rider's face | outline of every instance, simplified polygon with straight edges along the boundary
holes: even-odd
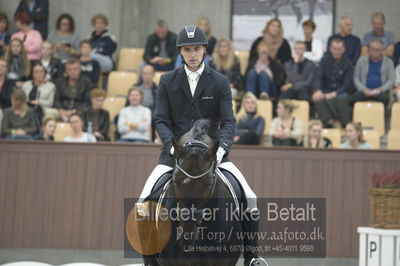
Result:
[[[205,47],[201,45],[191,45],[189,46],[185,46],[181,48],[180,52],[184,60],[191,70],[197,70],[201,62],[206,51]]]

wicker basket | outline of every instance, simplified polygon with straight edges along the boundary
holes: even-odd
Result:
[[[372,188],[369,190],[371,198],[372,222],[371,226],[377,228],[396,229],[400,229],[400,188],[393,189],[379,188]]]

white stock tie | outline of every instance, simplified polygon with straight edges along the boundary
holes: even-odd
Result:
[[[191,92],[192,96],[194,96],[195,90],[199,79],[199,75],[200,76],[198,72],[192,72],[188,74],[188,79]]]

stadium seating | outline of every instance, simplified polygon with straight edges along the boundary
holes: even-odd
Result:
[[[167,72],[156,71],[154,76],[153,81],[156,85],[158,85],[160,80],[161,76]]]
[[[55,141],[64,141],[64,138],[68,136],[72,136],[73,132],[71,128],[69,123],[61,122],[57,122],[56,131],[55,129],[54,137]]]
[[[364,129],[374,129],[378,131],[380,136],[383,136],[385,132],[385,126],[384,107],[383,103],[379,102],[356,102],[354,106],[353,115],[353,122],[361,122]]]
[[[391,150],[400,150],[400,129],[391,129],[388,134],[387,148]]]
[[[143,61],[144,48],[121,48],[119,52],[117,70],[120,71],[138,71],[140,67],[140,65],[144,60]]]
[[[113,121],[115,117],[125,105],[126,103],[126,98],[120,97],[106,97],[106,98],[103,104],[103,109],[107,110],[109,113],[110,117],[110,121]]]
[[[273,106],[272,102],[269,100],[258,100],[258,106],[259,112],[263,118],[264,118],[265,122],[264,136],[268,135],[270,125],[272,120]]]
[[[393,129],[400,130],[400,102],[396,102],[392,105],[391,114],[391,118],[390,129],[393,130]]]
[[[324,137],[330,140],[332,144],[332,148],[339,148],[339,147],[341,143],[341,131],[338,129],[323,129],[321,133],[323,137]]]
[[[380,134],[378,130],[372,129],[374,130],[363,130],[364,139],[371,145],[373,149],[380,149]]]
[[[240,62],[241,74],[244,76],[248,66],[248,62],[250,53],[248,50],[237,50],[236,49],[235,54],[238,58]]]
[[[109,74],[108,83],[107,95],[110,96],[121,96],[126,97],[128,91],[131,86],[135,84],[138,80],[138,74],[133,72],[122,72],[114,71]]]
[[[293,111],[293,116],[298,119],[302,122],[303,130],[303,134],[306,134],[308,126],[310,115],[309,116],[310,110],[309,102],[305,101],[293,100],[292,101],[299,107]]]

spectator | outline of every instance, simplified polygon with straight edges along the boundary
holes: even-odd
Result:
[[[257,107],[257,98],[251,93],[249,92],[245,94],[242,100],[241,108],[238,113],[236,117],[237,122],[236,125],[234,140],[234,144],[251,145],[259,145],[261,139],[263,135],[265,126],[265,121],[263,117],[261,117],[260,113]]]
[[[68,121],[71,114],[80,109],[89,106],[90,102],[90,92],[94,87],[91,81],[86,77],[81,75],[80,64],[79,60],[72,58],[66,63],[66,76],[56,81],[56,91],[54,101],[54,106],[59,110],[60,116],[63,121]]]
[[[0,118],[1,116],[1,109],[5,109],[11,107],[11,95],[13,92],[16,85],[15,80],[11,79],[8,78],[8,69],[6,60],[2,59],[0,59]],[[1,117],[0,119],[0,125],[1,123]]]
[[[141,104],[143,97],[143,93],[141,89],[136,87],[130,89],[128,93],[128,98],[129,106],[125,107],[120,111],[118,121],[118,131],[121,135],[120,141],[129,142],[145,143],[150,141],[151,112],[149,108],[145,107]]]
[[[99,63],[91,58],[91,52],[92,50],[91,43],[89,40],[85,40],[80,43],[80,50],[81,54],[80,58],[81,66],[81,74],[87,77],[95,84],[97,84],[99,80],[100,72],[100,67]]]
[[[155,32],[149,35],[146,42],[144,55],[143,58],[146,63],[153,65],[156,71],[168,71],[174,69],[176,57],[177,57],[176,40],[177,37],[175,33],[171,32],[168,28],[166,22],[162,20],[158,20],[156,25]]]
[[[53,82],[58,79],[62,77],[64,73],[64,67],[60,59],[54,57],[54,49],[53,44],[49,41],[45,41],[42,43],[41,52],[41,59],[33,62],[34,65],[39,63],[44,66],[44,67],[46,71],[46,79]]]
[[[277,108],[277,117],[272,120],[270,128],[269,134],[272,138],[272,142],[273,146],[297,146],[298,142],[302,135],[302,125],[301,121],[293,116],[292,113],[297,107],[292,101],[288,100],[279,100]]]
[[[76,55],[79,48],[79,44],[80,38],[75,32],[75,23],[73,17],[69,14],[65,13],[60,15],[57,19],[56,25],[56,29],[49,34],[48,39],[50,41],[55,45],[57,59],[58,57],[64,65],[72,56]]]
[[[239,59],[235,56],[231,41],[222,37],[217,43],[216,48],[212,56],[212,61],[210,65],[213,69],[225,76],[229,79],[229,81],[233,97],[235,97],[240,90],[241,93],[244,89],[242,84],[242,80],[240,72],[240,63]]]
[[[268,45],[263,41],[258,43],[257,51],[256,55],[250,63],[247,70],[246,79],[246,85],[247,91],[252,93],[259,98],[264,99],[277,96],[277,88],[279,88],[283,85],[285,78],[285,73],[281,65],[271,58],[270,57],[270,50]]]
[[[210,21],[208,17],[200,17],[198,21],[197,25],[206,35],[208,39],[207,54],[208,56],[212,56],[213,52],[214,52],[214,48],[217,42],[217,40],[211,33],[211,26]]]
[[[28,59],[31,60],[39,60],[41,55],[41,47],[43,40],[40,33],[38,31],[29,28],[30,20],[29,16],[25,13],[20,13],[15,16],[15,21],[17,28],[20,30],[11,36],[11,39],[20,39],[22,42],[26,50]]]
[[[37,140],[48,141],[54,141],[54,134],[57,126],[55,118],[52,116],[47,116],[43,118],[42,124],[42,128],[41,132],[37,135],[35,139]]]
[[[296,41],[294,51],[295,49],[295,54],[293,60],[286,62],[284,66],[287,76],[287,82],[282,86],[280,88],[281,91],[280,96],[281,99],[290,99],[310,101],[309,93],[313,88],[315,77],[316,67],[314,63],[308,59],[304,58],[304,54],[306,50],[306,46],[305,42],[301,41]]]
[[[93,59],[99,62],[101,70],[106,71],[112,71],[114,63],[112,57],[117,48],[117,44],[113,35],[109,31],[106,27],[108,26],[108,21],[107,17],[103,14],[98,14],[93,16],[91,20],[92,26],[94,27],[94,31],[92,32],[90,40],[92,47],[92,59]]]
[[[155,110],[157,85],[153,82],[154,75],[154,69],[152,65],[144,65],[141,71],[141,83],[135,85],[142,90],[143,94],[143,96],[142,105],[149,108],[152,112]]]
[[[400,41],[398,41],[395,46],[395,50],[393,58],[394,62],[394,64],[395,66],[399,64],[400,64]]]
[[[19,39],[15,39],[11,41],[10,48],[5,54],[4,58],[7,63],[8,73],[8,78],[16,81],[16,84],[18,87],[22,86],[22,82],[28,79],[30,75],[31,69],[31,63],[28,58],[26,51],[21,40]]]
[[[356,64],[361,52],[361,42],[360,38],[354,35],[352,35],[352,29],[353,25],[352,20],[348,17],[343,17],[341,18],[340,27],[340,32],[337,34],[332,35],[329,39],[327,48],[328,52],[330,49],[331,41],[332,41],[336,39],[341,39],[344,41],[345,47],[345,54],[346,56],[352,63],[354,65]]]
[[[90,94],[91,102],[91,106],[87,108],[83,111],[83,115],[84,127],[85,131],[92,131],[94,136],[96,137],[97,141],[108,141],[109,139],[107,135],[109,127],[110,119],[109,112],[103,109],[103,104],[106,97],[106,92],[101,89],[93,89]]]
[[[28,105],[34,110],[38,116],[39,121],[41,121],[43,115],[58,117],[58,111],[53,108],[55,91],[55,85],[51,82],[46,80],[46,70],[43,65],[39,64],[33,65],[32,77],[33,75],[33,80],[27,81],[22,85],[22,89],[25,93],[27,98]]]
[[[394,51],[395,37],[394,33],[384,30],[385,21],[385,17],[383,13],[379,12],[375,12],[371,17],[371,22],[373,29],[372,31],[365,34],[363,38],[362,47],[362,56],[366,56],[370,52],[369,45],[372,41],[377,39],[381,41],[383,45],[384,51],[384,55],[388,57],[393,57]]]
[[[395,100],[400,101],[400,63],[396,68],[396,81],[395,86],[396,86],[393,90],[393,94],[395,98]]]
[[[0,57],[2,57],[3,56],[5,52],[5,48],[10,44],[11,35],[8,32],[8,28],[9,24],[7,15],[4,13],[0,13]]]
[[[6,139],[34,140],[34,135],[38,133],[39,129],[39,122],[35,113],[32,109],[28,107],[26,100],[26,95],[22,90],[18,89],[13,92],[11,96],[11,107],[5,110],[2,123],[2,133]]]
[[[21,13],[25,13],[29,16],[30,20],[29,27],[38,31],[39,31],[43,40],[47,39],[48,29],[49,6],[48,0],[21,0],[16,10],[15,15]]]
[[[392,60],[385,56],[384,55],[384,46],[382,40],[375,40],[370,43],[369,54],[370,55],[361,57],[358,61],[355,69],[354,80],[354,84],[358,90],[353,97],[353,102],[360,101],[379,101],[383,103],[387,106],[389,102],[389,92],[394,86],[396,77],[395,76],[395,71]]]
[[[321,135],[323,127],[322,122],[319,120],[312,120],[309,122],[308,129],[308,133],[304,138],[304,139],[300,145],[306,148],[331,148],[332,144],[330,140],[326,138]]]
[[[341,147],[339,148],[348,149],[372,149],[372,147],[369,143],[364,140],[362,127],[360,123],[349,122],[346,126],[346,134],[347,140],[339,146]]]
[[[340,38],[331,40],[330,45],[330,51],[321,61],[317,71],[316,90],[313,94],[312,97],[319,119],[322,121],[325,128],[332,128],[334,120],[339,119],[343,128],[352,118],[352,114],[350,106],[348,103],[349,94],[352,87],[353,69],[352,63],[345,55],[345,42]]]
[[[88,143],[92,143],[97,142],[95,136],[91,135],[93,134],[88,133],[83,130],[83,120],[81,116],[77,113],[72,113],[69,119],[69,122],[73,132],[73,136],[68,136],[64,138],[64,142],[76,142],[83,143],[87,142]]]
[[[322,40],[317,39],[312,37],[314,32],[315,32],[316,26],[315,22],[311,20],[306,20],[308,21],[303,22],[302,27],[303,25],[304,40],[306,47],[306,52],[304,53],[304,57],[309,60],[314,62],[315,63],[319,63],[324,53],[324,46]]]
[[[282,24],[280,20],[276,18],[269,20],[263,31],[263,36],[257,38],[252,44],[250,52],[249,63],[254,60],[257,55],[258,44],[263,41],[267,44],[270,50],[270,55],[271,59],[275,60],[279,63],[283,64],[288,61],[292,59],[291,49],[287,40],[283,36],[283,31]]]

